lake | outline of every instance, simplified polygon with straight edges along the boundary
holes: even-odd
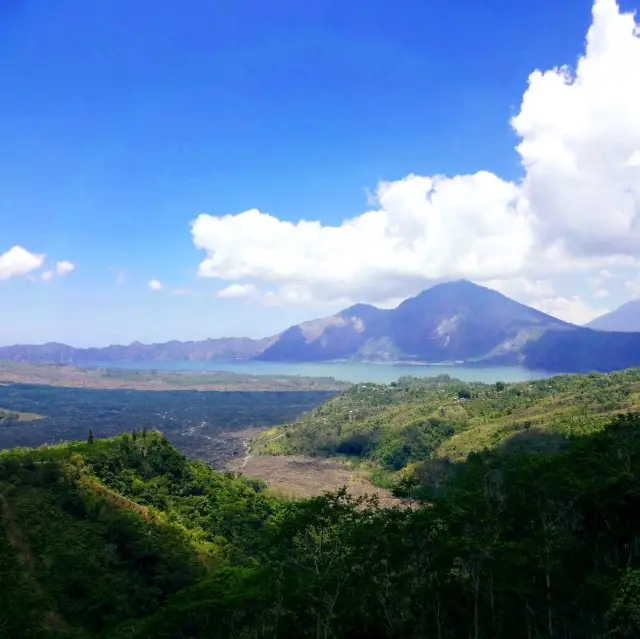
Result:
[[[224,371],[247,375],[293,375],[315,377],[332,377],[336,379],[356,383],[370,382],[377,383],[389,383],[403,376],[430,377],[446,374],[465,381],[474,381],[492,383],[497,381],[512,382],[519,382],[550,377],[552,373],[527,369],[523,367],[470,367],[451,365],[403,365],[364,363],[286,363],[247,361],[215,362],[210,361],[202,362],[191,361],[177,362],[154,362],[122,362],[96,363],[95,366],[147,370],[214,371]]]

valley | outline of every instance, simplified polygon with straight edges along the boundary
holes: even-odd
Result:
[[[0,449],[18,446],[37,446],[71,440],[85,441],[90,429],[95,437],[109,437],[136,430],[161,430],[173,444],[187,455],[205,461],[216,468],[223,468],[227,462],[243,454],[242,440],[233,435],[237,431],[269,427],[292,420],[333,396],[336,390],[310,390],[230,391],[105,389],[9,383],[0,385],[0,405],[8,416],[18,414],[20,419],[0,419]]]
[[[230,439],[240,439],[242,443],[242,452],[226,464],[226,469],[247,477],[264,481],[272,492],[285,499],[306,498],[320,495],[346,487],[348,494],[357,497],[376,494],[383,506],[399,505],[400,501],[391,494],[389,490],[371,483],[371,470],[360,467],[344,460],[322,459],[301,455],[267,455],[253,454],[252,446],[254,440],[260,436],[264,429],[248,429],[227,434]],[[273,441],[285,436],[283,434],[273,436]]]
[[[410,509],[401,501],[375,500],[341,491],[295,500],[286,491],[285,465],[271,466],[269,473],[282,476],[283,488],[268,489],[261,480],[217,471],[182,455],[158,431],[136,431],[103,439],[0,451],[0,629],[11,639],[146,639],[150,637],[275,638],[328,636],[342,639],[373,636],[391,639],[438,636],[460,639],[471,636],[522,639],[538,636],[632,639],[637,628],[635,601],[640,565],[637,551],[638,473],[640,466],[640,423],[638,414],[610,415],[606,424],[574,432],[561,447],[521,451],[494,448],[460,461],[453,472],[433,486],[425,505],[418,495]],[[304,466],[312,484],[317,474],[335,473],[339,461],[293,458],[283,463]],[[272,435],[267,443],[275,444],[289,438]],[[458,391],[481,392],[478,386]]]
[[[448,375],[426,378],[403,377],[389,385],[362,383],[351,385],[327,379],[272,377],[164,371],[82,369],[66,366],[12,364],[0,370],[33,376],[29,379],[53,379],[62,384],[85,377],[95,384],[115,384],[115,389],[9,383],[0,386],[0,448],[52,444],[69,440],[85,440],[90,429],[95,437],[111,437],[125,432],[160,429],[172,444],[191,458],[202,460],[214,468],[230,470],[263,481],[284,497],[307,497],[346,486],[352,495],[377,493],[384,503],[394,503],[390,491],[408,479],[421,486],[429,482],[432,474],[465,461],[469,454],[490,450],[560,450],[573,435],[596,431],[617,414],[640,409],[640,374],[636,368],[612,374],[570,375],[520,382],[464,382]],[[164,390],[164,385],[175,388],[182,381],[182,390]],[[200,379],[206,386],[190,389]],[[317,386],[328,390],[303,390]],[[117,388],[120,383],[134,388]],[[155,382],[154,391],[146,386]],[[300,390],[282,390],[288,386]]]
[[[108,639],[197,636],[217,638],[315,636],[319,625],[328,636],[350,638],[355,624],[365,635],[401,639],[410,636],[466,637],[470,628],[480,637],[543,637],[546,628],[567,625],[594,639],[632,616],[623,600],[640,567],[634,551],[636,530],[629,518],[636,509],[640,443],[640,368],[606,374],[568,375],[517,382],[467,382],[445,375],[428,378],[403,377],[389,384],[357,383],[334,389],[308,390],[331,381],[305,379],[298,390],[282,390],[282,379],[234,378],[236,390],[144,389],[156,373],[140,373],[141,389],[3,383],[0,388],[0,503],[0,627],[13,638]],[[63,382],[73,367],[44,367]],[[168,371],[162,383],[177,384],[183,375]],[[86,372],[104,384],[101,370]],[[604,508],[607,521],[592,518]],[[544,525],[553,516],[553,535]],[[425,609],[424,601],[441,602]],[[547,573],[552,587],[540,580]]]

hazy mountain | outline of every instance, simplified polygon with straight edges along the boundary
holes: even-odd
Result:
[[[609,332],[580,327],[567,331],[546,331],[539,339],[524,346],[521,352],[521,362],[529,368],[560,372],[590,372],[594,371],[605,372],[635,367],[640,367],[640,333]]]
[[[497,365],[522,365],[531,368],[562,372],[608,371],[640,365],[640,333],[603,332],[574,326],[517,302],[493,290],[465,281],[439,284],[405,301],[394,309],[381,309],[365,304],[356,304],[332,316],[309,321],[290,327],[278,335],[262,339],[226,338],[187,342],[173,341],[161,344],[144,344],[137,342],[127,345],[80,349],[57,343],[0,347],[0,358],[14,361],[83,364],[129,361],[199,361],[245,359],[282,362],[316,362],[337,360],[391,362],[455,363]]]
[[[572,329],[569,324],[514,301],[495,291],[466,281],[458,281],[438,285],[404,301],[395,309],[383,310],[367,305],[355,305],[333,316],[296,325],[281,333],[272,344],[255,358],[263,360],[280,361],[324,361],[334,359],[345,359],[387,361],[418,361],[435,362],[466,361],[517,353],[526,342],[537,338],[548,329]]]
[[[640,300],[633,300],[606,314],[597,318],[585,326],[593,329],[603,331],[632,332],[640,332]]]
[[[145,344],[134,342],[128,345],[116,345],[100,348],[75,348],[61,343],[48,343],[41,345],[17,345],[0,347],[0,359],[23,362],[47,363],[85,364],[130,361],[138,362],[147,361],[195,361],[247,359],[264,350],[275,338],[266,338],[255,340],[247,338],[221,338],[187,342],[173,341],[157,344]]]

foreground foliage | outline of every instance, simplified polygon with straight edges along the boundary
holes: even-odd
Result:
[[[353,499],[342,492],[307,500],[284,502],[269,495],[262,484],[215,472],[180,455],[159,432],[137,433],[89,443],[4,451],[0,458],[0,635],[10,637],[209,638],[327,637],[434,638],[632,638],[640,635],[640,415],[620,416],[598,432],[571,437],[561,451],[551,454],[504,450],[471,455],[447,486],[433,493],[422,507],[381,509],[370,499]]]

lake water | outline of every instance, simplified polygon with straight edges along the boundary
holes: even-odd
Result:
[[[450,365],[403,365],[360,363],[285,363],[246,361],[222,362],[197,362],[193,361],[175,362],[155,362],[124,362],[98,363],[94,365],[119,368],[152,370],[201,371],[225,371],[248,375],[293,375],[317,377],[329,377],[354,383],[372,382],[377,383],[390,383],[405,375],[417,377],[431,377],[446,374],[465,381],[474,381],[492,383],[497,381],[518,382],[544,378],[551,376],[549,372],[532,370],[521,367],[470,367]]]

